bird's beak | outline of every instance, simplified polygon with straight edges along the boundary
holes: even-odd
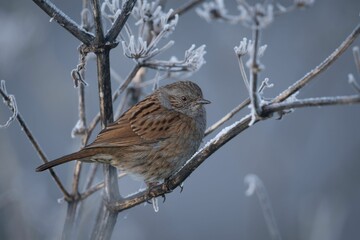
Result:
[[[212,103],[208,100],[204,99],[199,99],[197,102],[197,104],[203,104],[201,105],[205,104],[209,104]]]

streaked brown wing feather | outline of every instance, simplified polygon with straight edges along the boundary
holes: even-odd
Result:
[[[169,109],[164,108],[156,98],[146,98],[130,109],[114,123],[110,125],[105,129],[101,131],[93,143],[86,147],[88,148],[97,147],[117,147],[128,146],[136,144],[155,142],[169,137],[174,134],[171,134],[170,128],[178,128],[182,121],[182,118],[186,117],[185,115]]]
[[[87,146],[86,148],[101,147],[120,147],[143,143],[143,141],[132,129],[130,124],[127,118],[123,115],[118,121],[111,124],[105,129],[100,132],[94,142]]]

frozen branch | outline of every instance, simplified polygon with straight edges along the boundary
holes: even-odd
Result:
[[[19,113],[18,110],[15,97],[14,95],[8,94],[6,89],[5,82],[6,81],[2,80],[0,82],[0,93],[2,96],[4,103],[9,107],[13,114],[9,118],[5,124],[0,124],[0,128],[6,128],[15,120]]]
[[[223,117],[211,126],[205,131],[205,136],[207,136],[208,135],[214,131],[231,118],[237,113],[244,108],[250,104],[250,99],[248,98],[242,102],[228,113]]]
[[[255,19],[256,28],[253,31],[253,36],[254,42],[250,53],[251,55],[249,61],[251,62],[250,69],[249,93],[249,94],[251,102],[252,116],[253,120],[254,120],[258,117],[262,117],[262,110],[260,105],[261,99],[257,89],[258,74],[260,71],[260,65],[258,61],[258,53],[259,49],[260,33],[259,24],[257,20]]]
[[[296,82],[287,89],[278,95],[273,101],[273,102],[278,103],[283,101],[290,96],[301,89],[302,88],[313,79],[318,75],[325,70],[342,55],[359,35],[360,33],[360,24],[356,26],[356,27],[351,33],[341,44],[338,48],[319,65],[314,69],[308,73],[302,78]]]
[[[137,0],[127,0],[123,6],[121,13],[116,19],[113,24],[111,28],[106,34],[105,38],[107,42],[111,42],[115,41],[120,32],[124,26],[126,22],[132,11],[133,7],[134,7]]]
[[[146,61],[141,64],[142,66],[162,71],[178,72],[183,71],[189,71],[194,72],[200,69],[202,65],[206,63],[204,59],[204,55],[206,54],[205,48],[205,44],[195,49],[195,45],[192,45],[185,53],[184,59],[180,61],[175,58],[171,58],[170,60],[166,61],[154,60]]]
[[[33,2],[37,4],[43,11],[49,15],[51,19],[50,20],[54,19],[55,21],[59,23],[59,25],[63,27],[67,30],[74,36],[83,43],[87,45],[91,44],[95,38],[93,34],[86,31],[69,17],[54,5],[54,4],[47,0],[33,0]]]
[[[360,103],[360,95],[353,95],[351,96],[345,96],[327,97],[311,98],[299,100],[289,101],[285,101],[278,103],[272,103],[268,105],[263,106],[263,108],[264,114],[284,111],[285,110],[296,108],[309,107],[316,107],[334,105],[346,105],[351,104]]]
[[[22,117],[19,111],[17,111],[16,118],[18,121],[22,129],[25,133],[28,138],[38,154],[44,163],[48,162],[48,160],[45,154],[42,150],[39,144],[33,135],[25,122]],[[2,80],[1,83],[0,94],[2,97],[4,101],[9,107],[11,111],[15,111],[17,109],[11,104],[14,104],[14,101],[12,101],[12,97],[14,99],[13,95],[9,95],[6,91],[5,85],[5,81]],[[53,169],[49,169],[50,174],[63,194],[66,201],[70,201],[71,200],[71,196],[67,191],[56,174]]]

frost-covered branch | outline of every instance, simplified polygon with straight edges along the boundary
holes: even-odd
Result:
[[[225,128],[221,131],[192,157],[179,171],[164,183],[157,186],[151,189],[149,193],[147,189],[134,194],[114,203],[110,203],[109,206],[112,210],[119,212],[128,209],[152,198],[157,197],[170,192],[181,184],[196,168],[212,154],[237,135],[249,127],[250,122],[256,123],[262,119],[252,119],[252,115],[250,114],[230,126]],[[320,105],[339,104],[348,104],[358,102],[360,102],[360,98],[357,94],[356,96],[335,97],[329,98],[320,98],[300,100],[293,98],[286,102],[282,103],[277,103],[274,101],[268,103],[261,108],[268,115],[293,107]],[[257,89],[260,93],[266,86],[271,87],[266,78],[263,83],[261,89]],[[350,35],[355,38],[359,35],[354,33]],[[242,108],[245,102],[238,106],[238,108]],[[339,49],[343,49],[345,44],[342,44]],[[288,94],[284,100],[290,97],[292,95]],[[212,127],[210,127],[208,131],[212,131]],[[332,62],[336,60],[335,58]],[[225,119],[229,117],[224,117]]]
[[[179,15],[179,16],[183,14],[199,4],[205,1],[203,0],[192,0],[186,3],[185,4],[174,11],[170,18],[171,19],[175,17],[175,15]]]
[[[215,123],[208,128],[205,132],[205,136],[207,136],[208,135],[214,131],[222,125],[227,121],[230,119],[237,113],[244,108],[250,104],[250,98],[248,98],[242,102],[228,113],[223,117]]]
[[[268,105],[265,105],[261,108],[264,112],[264,114],[276,112],[279,112],[296,108],[311,107],[315,107],[335,105],[347,105],[351,104],[360,103],[360,95],[352,95],[350,96],[344,96],[324,97],[312,98],[302,99],[298,99],[290,101],[285,101],[278,103],[272,103]]]
[[[95,38],[93,34],[88,32],[85,30],[75,22],[68,16],[54,5],[54,4],[47,0],[33,0],[33,2],[37,4],[42,10],[50,16],[50,21],[54,20],[59,23],[59,25],[63,27],[67,30],[80,41],[87,45],[91,44]]]
[[[5,124],[0,124],[0,128],[6,128],[15,120],[19,113],[18,110],[15,97],[14,95],[8,94],[6,89],[5,82],[6,81],[2,80],[0,82],[0,93],[3,99],[3,101],[10,109],[11,112],[12,110],[12,116],[9,117]]]
[[[280,93],[273,101],[273,102],[277,103],[283,101],[293,94],[297,92],[318,75],[325,70],[343,54],[359,35],[360,33],[360,24],[355,27],[355,28],[347,38],[343,41],[339,47],[335,49],[335,51],[328,56],[322,63],[308,73],[302,78],[296,82],[287,89]]]
[[[134,7],[137,0],[127,0],[123,6],[123,7],[120,14],[117,17],[109,31],[106,34],[105,38],[107,42],[111,42],[115,41],[120,32],[124,26]]]
[[[257,90],[257,87],[258,75],[261,70],[260,65],[258,61],[258,56],[260,37],[259,21],[258,21],[255,16],[255,26],[256,26],[253,30],[253,36],[254,42],[252,47],[251,50],[249,62],[251,62],[249,67],[250,69],[249,94],[251,103],[252,116],[254,122],[257,117],[262,117],[262,110],[260,105],[261,101],[261,98]]]
[[[0,95],[2,96],[4,103],[6,103],[10,109],[11,111],[16,112],[16,118],[18,121],[22,129],[28,138],[38,154],[45,164],[48,160],[45,154],[41,148],[39,144],[31,132],[20,113],[17,108],[15,102],[15,97],[12,95],[7,93],[4,80],[2,80],[0,86],[1,84],[0,91]],[[63,194],[66,201],[70,201],[71,200],[71,196],[67,191],[56,174],[53,169],[49,169],[50,173],[50,174]]]
[[[173,57],[170,60],[166,61],[155,60],[145,61],[142,65],[142,66],[163,71],[177,72],[182,71],[189,71],[194,72],[200,69],[203,64],[205,64],[204,56],[206,53],[205,49],[205,45],[203,45],[195,49],[195,45],[192,45],[185,53],[184,59],[180,61]]]

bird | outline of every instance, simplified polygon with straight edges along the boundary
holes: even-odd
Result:
[[[191,81],[178,81],[159,88],[122,114],[117,120],[107,126],[99,133],[94,141],[75,153],[69,154],[48,162],[36,168],[37,172],[43,171],[58,165],[75,160],[86,162],[97,162],[111,165],[137,179],[143,180],[149,186],[167,179],[177,172],[198,149],[202,141],[206,127],[206,111],[204,105],[211,102],[203,98],[202,90],[197,84]]]

